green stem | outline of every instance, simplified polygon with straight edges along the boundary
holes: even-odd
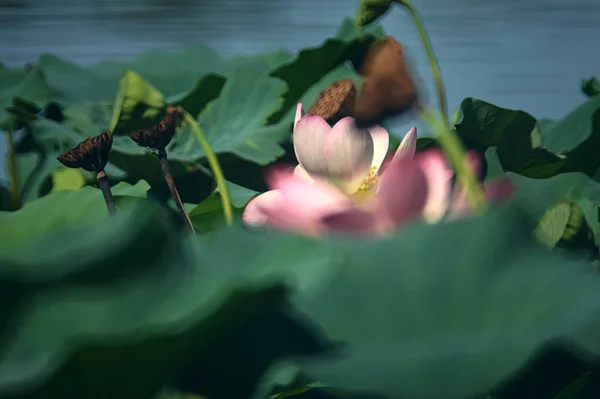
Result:
[[[481,186],[478,181],[474,170],[470,167],[462,144],[454,132],[447,128],[440,120],[425,109],[421,107],[419,111],[421,115],[434,131],[439,132],[438,141],[456,173],[458,181],[465,191],[467,201],[471,209],[476,212],[482,210],[485,206],[486,199]]]
[[[233,221],[233,216],[230,198],[222,169],[216,156],[196,120],[187,112],[185,112],[185,122],[189,124],[194,135],[206,154],[208,163],[213,173],[220,193],[224,216],[228,225],[232,225]]]
[[[16,161],[15,149],[13,132],[11,127],[7,132],[8,165],[10,180],[11,206],[12,205],[14,211],[20,209],[21,205],[20,191],[18,177],[18,171]]]
[[[426,51],[437,91],[440,110],[442,115],[445,128],[449,131],[449,122],[445,87],[443,83],[439,65],[422,19],[418,13],[415,7],[411,4],[409,0],[393,0],[398,4],[406,8],[410,13],[415,24],[423,46]]]

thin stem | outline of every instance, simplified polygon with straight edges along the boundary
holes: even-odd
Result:
[[[438,118],[422,107],[419,110],[421,115],[431,127],[433,131],[439,132],[438,141],[443,150],[450,162],[457,175],[457,179],[465,191],[466,197],[470,208],[474,211],[482,210],[485,206],[485,196],[473,170],[468,163],[464,149],[460,141],[454,132],[447,128],[442,124]]]
[[[230,198],[222,169],[215,154],[195,119],[187,112],[185,114],[185,120],[190,126],[194,135],[206,154],[208,163],[213,173],[220,193],[224,216],[227,224],[232,226],[233,220],[233,216]]]
[[[418,13],[415,7],[411,4],[409,0],[395,0],[395,2],[404,7],[409,11],[415,24],[423,46],[426,51],[437,91],[440,110],[442,115],[445,128],[449,131],[449,122],[445,87],[443,83],[439,65],[422,19]]]
[[[105,172],[103,170],[97,173],[97,180],[100,188],[103,194],[104,198],[108,211],[110,215],[114,215],[116,212],[116,210],[110,186]]]
[[[13,132],[11,127],[7,132],[7,140],[8,162],[8,166],[10,178],[10,182],[11,204],[14,211],[20,209],[21,205],[20,191],[18,177],[18,171],[16,161],[15,149]]]
[[[189,216],[185,210],[174,181],[168,162],[167,155],[165,150],[159,150],[157,155],[159,159],[162,170],[169,189],[172,197],[175,203],[180,214],[181,218],[188,229],[192,234],[195,234],[195,230]]]

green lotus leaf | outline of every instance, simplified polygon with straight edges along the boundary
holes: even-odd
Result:
[[[279,109],[283,101],[281,97],[287,87],[283,81],[269,76],[269,70],[266,64],[253,64],[253,67],[241,66],[234,70],[226,82],[218,98],[209,103],[199,117],[199,123],[213,150],[217,153],[232,153],[244,159],[261,164],[269,163],[281,155],[283,151],[278,142],[284,139],[289,132],[288,124],[266,125],[268,117]],[[191,162],[198,162],[206,155],[187,126],[179,129],[167,149],[170,159]],[[125,137],[115,137],[113,148],[115,152],[133,157],[145,157],[147,152]],[[128,171],[127,166],[117,161],[118,166]]]
[[[225,222],[220,194],[217,188],[210,196],[200,203],[196,205],[191,204],[187,204],[186,208],[194,226],[204,233],[211,231],[215,231],[219,228],[225,226]],[[245,206],[258,192],[230,182],[226,182],[233,210],[235,223],[240,223],[242,214]]]
[[[16,161],[18,178],[21,194],[21,201],[27,202],[43,196],[52,190],[51,174],[63,166],[56,158],[60,154],[76,145],[88,136],[75,131],[62,124],[48,119],[37,117],[27,123],[30,145],[25,152],[21,152],[17,146]],[[113,165],[109,164],[106,168],[107,175],[112,179],[119,180],[123,178],[123,172]],[[92,181],[96,178],[89,173],[84,173],[86,180]]]
[[[8,211],[13,209],[13,207],[10,189],[6,186],[2,185],[0,185],[0,211]]]
[[[456,131],[470,146],[484,150],[490,147],[495,147],[501,164],[504,170],[522,174],[530,177],[541,178],[553,176],[559,173],[574,172],[578,171],[593,176],[600,166],[600,159],[594,155],[600,151],[600,97],[594,97],[575,109],[559,121],[542,120],[538,121],[525,111],[502,108],[474,98],[468,98],[463,101],[456,115]]]
[[[114,105],[112,118],[109,130],[114,134],[118,134],[119,130],[129,133],[142,128],[148,128],[160,121],[161,111],[165,104],[163,94],[148,83],[137,73],[131,70],[125,70],[119,82],[119,88]],[[144,125],[143,121],[147,119],[151,120]]]
[[[117,82],[125,71],[129,69],[138,72],[165,96],[178,94],[186,91],[193,87],[201,76],[211,73],[218,73],[223,61],[220,55],[214,50],[206,46],[188,46],[176,51],[151,51],[143,53],[130,61],[102,61],[90,67],[80,66],[50,54],[42,54],[36,65],[43,72],[47,82],[51,89],[55,101],[66,106],[78,104],[82,102],[113,101],[118,91]]]
[[[286,269],[305,270],[325,266],[337,257],[325,248],[294,259],[288,259],[288,252],[301,253],[311,241],[294,237],[275,237],[266,243],[261,237],[237,243],[245,248],[249,245],[263,253],[263,257],[243,259],[230,250],[220,256],[206,249],[212,246],[209,238],[184,239],[170,227],[163,212],[147,203],[121,209],[112,218],[96,200],[102,197],[98,190],[87,187],[80,190],[57,192],[26,205],[20,212],[1,214],[0,236],[11,238],[0,247],[0,286],[4,289],[0,306],[0,395],[4,398],[33,398],[54,399],[72,397],[130,399],[146,399],[158,393],[175,378],[178,385],[196,388],[212,398],[246,397],[251,394],[262,373],[275,358],[292,353],[310,353],[320,350],[317,342],[285,312],[285,290],[279,286]],[[227,383],[240,374],[235,384]]]
[[[64,167],[65,168],[60,168],[52,172],[52,187],[51,192],[61,191],[76,190],[80,189],[86,185],[86,177],[83,172],[79,169],[75,169]]]
[[[131,61],[102,61],[90,67],[80,66],[50,54],[42,54],[36,66],[42,70],[50,88],[52,100],[59,103],[68,109],[75,106],[79,112],[85,110],[80,104],[87,104],[86,108],[90,111],[96,106],[88,104],[98,103],[98,107],[107,106],[111,107],[116,97],[122,98],[125,89],[118,82],[126,71],[134,71],[165,97],[168,103],[181,105],[193,115],[197,115],[207,103],[217,97],[229,73],[242,63],[265,62],[274,69],[288,60],[290,56],[281,51],[241,57],[224,58],[208,46],[188,46],[176,51],[149,51],[138,56]],[[93,125],[87,125],[88,130],[82,130],[87,135],[98,134],[94,132],[108,129],[112,125],[104,120],[99,120]],[[134,90],[141,87],[133,85]]]
[[[6,234],[2,234],[2,243],[3,247],[9,248],[13,245],[26,242],[26,238],[33,238],[36,234],[45,235],[67,224],[81,220],[92,224],[105,219],[108,215],[102,192],[96,188],[87,186],[77,190],[64,190],[53,192],[39,199],[25,204],[18,212],[0,212],[0,221],[2,221],[2,229]],[[133,186],[122,182],[111,188],[115,197],[123,196],[140,197],[145,196],[144,186],[148,183],[141,182]]]
[[[600,228],[598,207],[600,206],[600,183],[580,172],[562,174],[545,179],[535,179],[511,173],[507,174],[516,188],[513,195],[514,199],[527,213],[535,223],[550,223],[547,212],[558,213],[557,206],[562,207],[563,211],[560,221],[556,220],[558,225],[563,224],[565,229],[571,213],[564,204],[574,203],[582,212],[586,222],[594,233],[596,243],[600,244]],[[556,243],[562,235],[556,238]]]
[[[307,272],[303,280],[296,279],[297,292],[292,301],[301,314],[309,317],[316,324],[314,331],[341,345],[337,353],[295,361],[303,372],[326,386],[369,391],[391,398],[450,398],[482,397],[528,364],[534,354],[538,354],[553,340],[561,338],[571,345],[546,347],[559,348],[566,353],[598,353],[600,349],[597,314],[600,301],[600,283],[587,263],[565,260],[539,246],[513,208],[492,209],[480,217],[432,226],[416,225],[406,227],[392,237],[376,240],[339,240],[335,248],[346,260],[334,269]],[[242,240],[229,236],[228,245]],[[248,252],[235,254],[241,257],[255,257]]]

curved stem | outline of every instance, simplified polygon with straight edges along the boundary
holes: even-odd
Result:
[[[227,224],[232,226],[233,220],[233,216],[229,194],[222,169],[216,156],[196,120],[187,112],[185,112],[185,122],[189,124],[196,139],[199,143],[206,154],[208,163],[213,173],[220,193],[224,216]]]
[[[18,177],[18,172],[16,160],[14,140],[12,128],[7,130],[7,143],[8,161],[8,165],[10,180],[11,204],[14,211],[20,209],[21,205],[20,191]]]
[[[195,234],[195,230],[192,222],[184,207],[174,181],[169,165],[166,150],[159,150],[157,154],[160,164],[162,170],[168,187],[172,197],[179,212],[182,220],[188,229],[191,234]]]
[[[486,199],[481,186],[476,177],[475,172],[468,163],[464,148],[455,133],[442,124],[438,118],[425,109],[421,107],[419,111],[421,115],[431,127],[433,131],[439,132],[438,141],[456,173],[458,181],[465,191],[467,201],[471,209],[476,212],[482,210],[485,206]]]
[[[445,128],[449,130],[449,121],[445,88],[442,79],[439,65],[422,19],[418,13],[415,7],[411,4],[409,0],[395,0],[396,3],[406,8],[410,13],[415,24],[423,46],[426,51],[437,91],[439,105]]]

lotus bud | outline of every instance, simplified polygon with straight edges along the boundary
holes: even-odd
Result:
[[[392,5],[393,1],[389,0],[361,0],[359,5],[359,9],[356,16],[356,22],[358,26],[363,27],[370,24],[374,22],[386,13]]]

